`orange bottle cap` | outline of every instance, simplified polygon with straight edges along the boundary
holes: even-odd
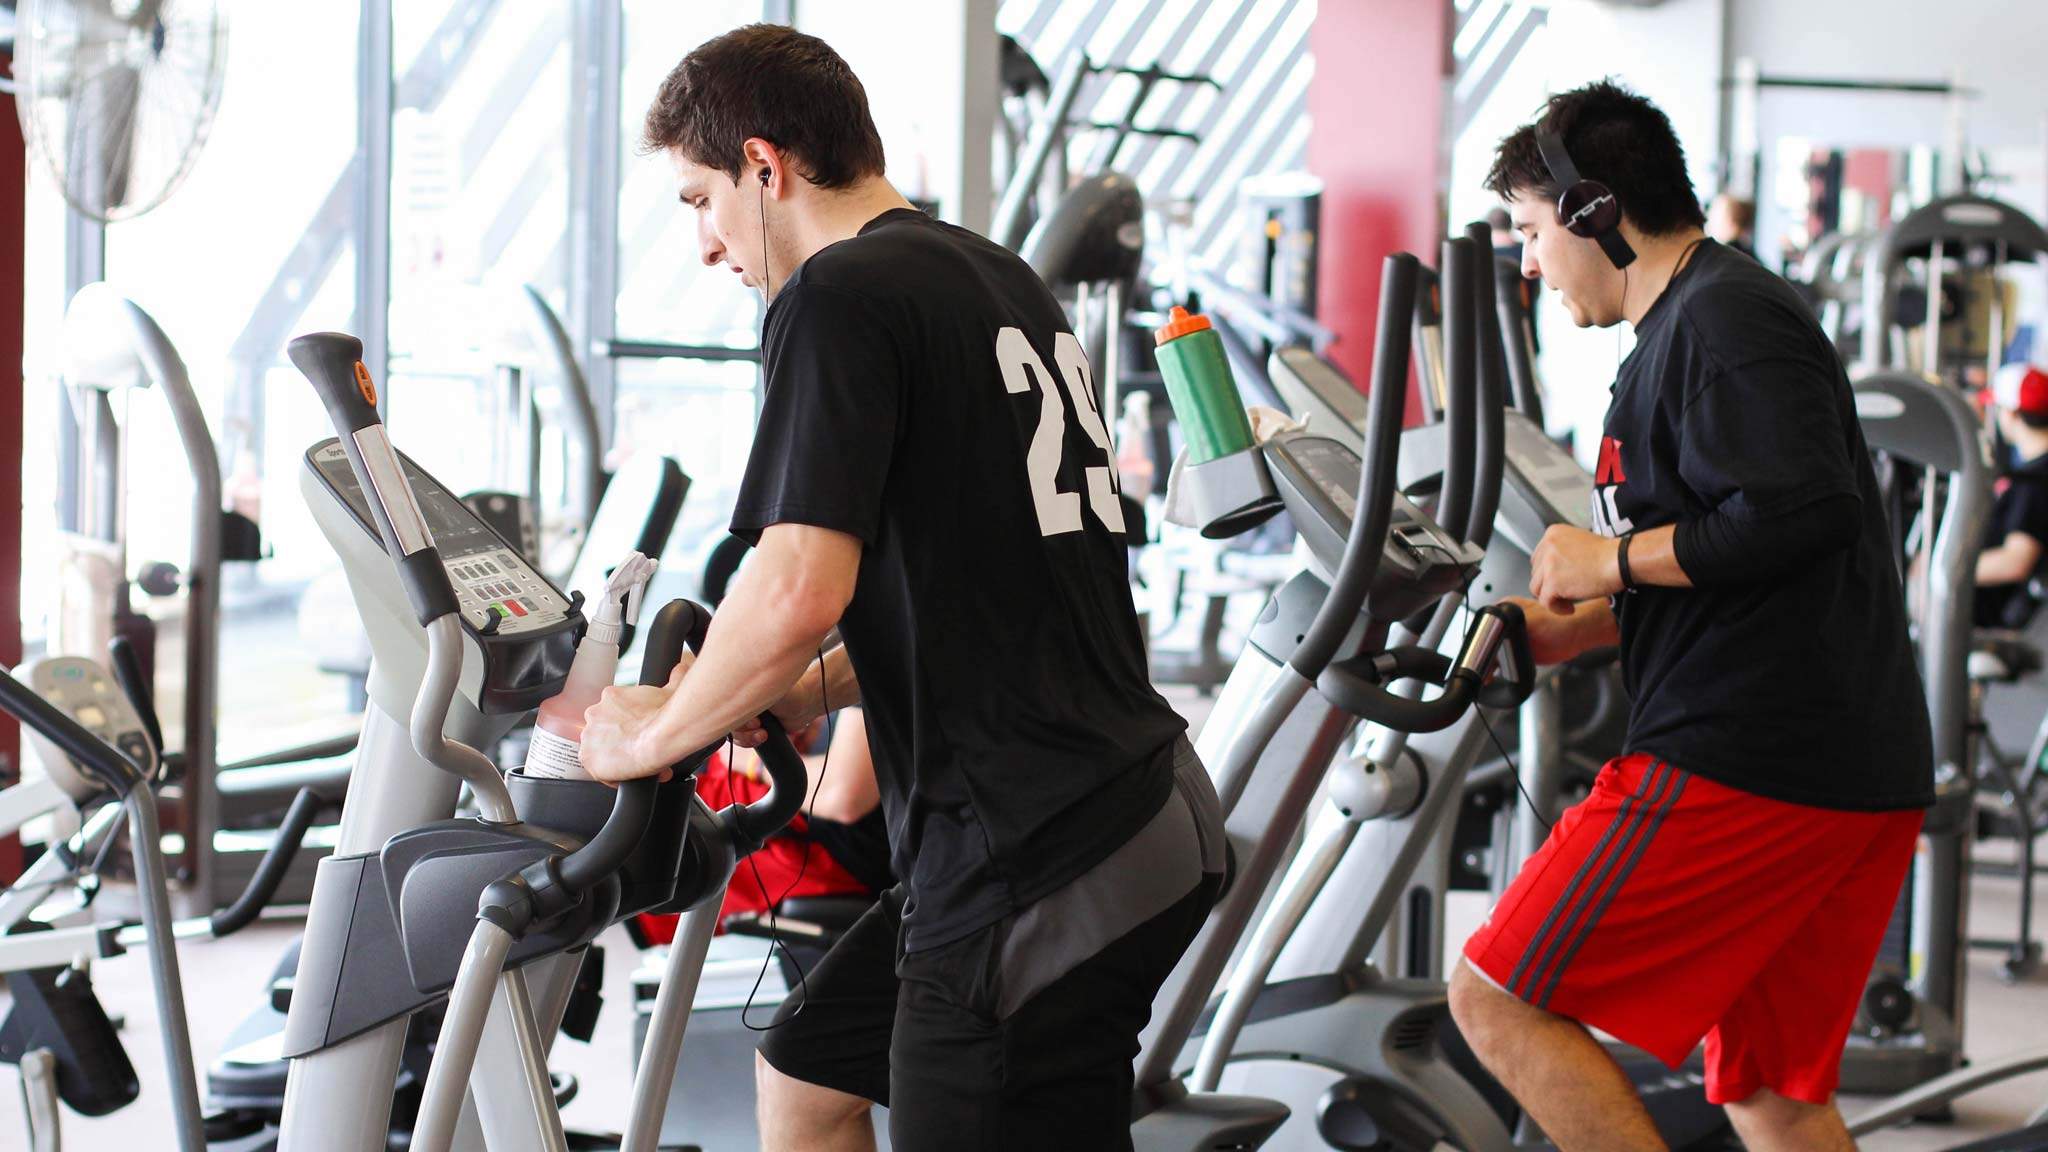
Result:
[[[1212,329],[1211,323],[1206,316],[1190,313],[1183,307],[1176,305],[1171,308],[1168,323],[1157,330],[1155,334],[1155,343],[1161,345],[1173,339],[1197,331]]]

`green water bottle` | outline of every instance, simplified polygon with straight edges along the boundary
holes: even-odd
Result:
[[[1253,447],[1253,434],[1222,343],[1208,319],[1175,305],[1171,310],[1168,323],[1156,331],[1156,356],[1173,409],[1181,426],[1190,464],[1200,465]]]

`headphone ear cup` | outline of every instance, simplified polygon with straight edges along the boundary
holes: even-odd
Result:
[[[1582,180],[1566,188],[1559,196],[1557,212],[1569,232],[1582,238],[1595,239],[1614,231],[1619,225],[1621,210],[1618,200],[1607,186],[1596,181]]]

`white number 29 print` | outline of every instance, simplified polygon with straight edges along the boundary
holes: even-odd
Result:
[[[998,334],[996,349],[1007,392],[1014,394],[1029,392],[1035,378],[1042,394],[1039,421],[1027,453],[1027,472],[1042,535],[1049,536],[1082,530],[1079,493],[1059,491],[1058,476],[1065,444],[1066,415],[1069,407],[1053,377],[1020,329],[1006,326]],[[1077,337],[1063,331],[1055,337],[1054,351],[1060,379],[1083,432],[1102,455],[1103,464],[1083,467],[1089,507],[1094,516],[1109,529],[1121,534],[1125,527],[1113,472],[1111,442],[1097,405],[1090,368]]]

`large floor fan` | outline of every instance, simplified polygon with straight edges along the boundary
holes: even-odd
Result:
[[[217,111],[226,61],[227,18],[218,0],[19,0],[15,33],[16,103],[25,137],[70,204],[87,217],[110,222],[139,216],[164,201],[192,168]]]

